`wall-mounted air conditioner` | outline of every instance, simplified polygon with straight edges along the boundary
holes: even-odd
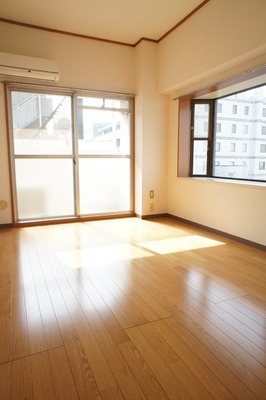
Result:
[[[19,55],[0,52],[0,75],[7,76],[21,77],[25,78],[46,80],[51,81],[59,81],[59,67],[57,62],[50,60]]]

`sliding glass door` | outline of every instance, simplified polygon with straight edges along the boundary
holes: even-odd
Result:
[[[130,127],[131,123],[128,100],[115,100],[99,98],[78,97],[78,147],[79,169],[80,205],[80,214],[120,212],[126,210],[130,210],[131,165],[130,150]]]
[[[73,145],[71,96],[28,92],[11,91],[12,117],[12,140],[14,168],[13,177],[15,181],[13,186],[16,196],[15,200],[17,219],[22,220],[47,219],[60,217],[73,216],[75,211],[74,202]]]
[[[10,93],[11,123],[11,151],[15,216],[16,221],[51,219],[90,215],[95,214],[118,213],[132,211],[132,181],[131,124],[130,99],[116,97],[116,98],[81,96],[75,93],[63,94],[26,91],[11,88]]]

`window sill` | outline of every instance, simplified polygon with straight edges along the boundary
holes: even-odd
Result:
[[[249,186],[262,188],[266,188],[266,182],[257,182],[240,180],[226,179],[210,177],[187,177],[183,179],[186,179],[198,181],[209,182],[219,183],[236,185]]]

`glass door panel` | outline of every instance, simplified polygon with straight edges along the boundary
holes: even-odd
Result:
[[[78,150],[79,154],[99,154],[104,155],[117,154],[130,155],[130,116],[129,112],[125,112],[105,110],[85,109],[78,108]]]
[[[12,119],[12,138],[14,165],[13,176],[15,180],[16,206],[16,220],[56,218],[60,217],[71,216],[75,215],[73,157],[72,108],[72,98],[68,95],[49,94],[17,91],[11,91]]]
[[[69,159],[16,159],[15,165],[17,188],[17,201],[18,215],[20,220],[33,219],[40,219],[67,216],[73,215],[74,206],[73,175],[73,161]]]
[[[15,208],[15,216],[17,221],[61,218],[83,215],[127,212],[132,210],[131,199],[132,187],[131,124],[131,101],[123,96],[114,98],[95,97],[45,93],[20,90],[11,86],[10,90],[12,127],[11,131],[11,150],[14,200]],[[75,129],[71,116],[75,115]]]
[[[105,213],[126,211],[130,210],[130,199],[129,195],[130,191],[130,160],[127,158],[122,158],[118,159],[114,158],[93,158],[89,159],[80,159],[79,164],[80,200],[80,210],[81,214],[86,214]]]
[[[11,92],[12,109],[13,135],[14,155],[69,155],[73,153],[72,138],[72,122],[71,97],[67,96],[22,92]]]
[[[131,141],[130,137],[131,131],[131,127],[130,104],[128,100],[122,99],[92,98],[78,97],[77,101],[78,107],[77,111],[78,127],[79,186],[80,212],[81,215],[100,213],[125,212],[131,210]]]

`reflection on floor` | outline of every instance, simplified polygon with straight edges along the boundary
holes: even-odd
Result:
[[[266,258],[264,252],[211,233],[165,218],[147,221],[134,218],[37,227],[5,229],[0,231],[0,399],[109,399],[203,399],[243,400],[265,399],[266,387]]]

